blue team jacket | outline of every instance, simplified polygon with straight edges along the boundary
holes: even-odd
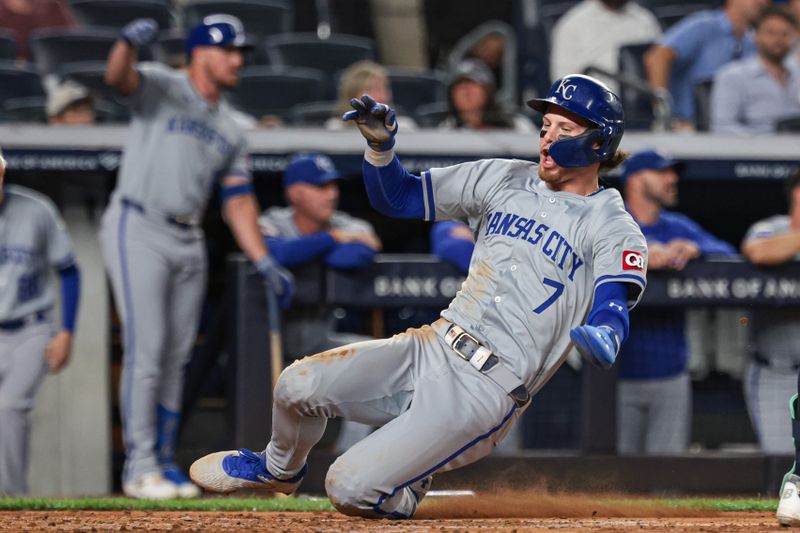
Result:
[[[630,333],[618,356],[619,375],[620,379],[649,379],[666,378],[682,374],[687,369],[687,343],[684,332],[685,315],[683,310],[638,308],[630,314]],[[676,238],[689,239],[697,244],[703,256],[714,255],[735,255],[736,251],[731,245],[711,235],[693,221],[684,215],[663,210],[657,223],[649,225],[638,223],[648,243],[656,242],[665,244]]]

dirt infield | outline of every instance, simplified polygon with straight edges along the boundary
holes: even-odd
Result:
[[[399,521],[354,519],[330,512],[321,513],[183,512],[153,512],[129,511],[122,512],[80,511],[25,511],[0,513],[0,531],[58,532],[65,531],[94,532],[106,531],[185,532],[217,532],[221,533],[253,531],[300,533],[377,532],[403,533],[408,532],[498,532],[507,533],[568,531],[623,532],[699,532],[780,531],[772,513],[727,513],[710,516],[643,518],[445,518]]]

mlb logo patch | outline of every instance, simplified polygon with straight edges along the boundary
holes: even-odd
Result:
[[[639,253],[634,251],[629,251],[627,250],[623,252],[623,257],[622,266],[623,270],[633,270],[644,271],[644,260],[643,255]]]

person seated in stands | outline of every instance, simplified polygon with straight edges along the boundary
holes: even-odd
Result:
[[[298,154],[286,168],[283,178],[284,190],[289,207],[273,207],[266,210],[258,220],[270,251],[276,261],[285,268],[294,269],[297,285],[302,287],[304,272],[316,278],[318,272],[304,271],[300,268],[312,265],[345,270],[359,269],[369,264],[383,245],[369,223],[337,210],[339,191],[337,181],[340,175],[330,158],[318,153]],[[283,314],[283,340],[285,352],[290,359],[297,359],[344,345],[371,339],[367,336],[335,332],[336,321],[333,308],[316,304],[312,306],[293,305]],[[344,451],[370,433],[372,427],[348,421],[343,424],[335,444],[336,452]]]
[[[67,0],[0,0],[0,29],[10,30],[15,36],[17,47],[17,56],[19,60],[30,60],[29,38],[31,33],[35,30],[47,28],[68,28],[77,25]]]
[[[325,129],[336,130],[355,126],[352,122],[342,121],[342,115],[353,109],[350,105],[351,99],[360,97],[366,94],[372,97],[377,101],[392,105],[393,99],[387,70],[382,66],[372,61],[364,60],[352,64],[344,70],[340,79],[338,89],[338,96],[334,115],[325,122]],[[407,131],[416,129],[417,125],[413,119],[401,113],[407,110],[396,110],[399,127]]]
[[[800,67],[794,62],[787,61],[796,43],[798,23],[792,14],[778,6],[771,6],[764,11],[756,24],[755,41],[758,52],[756,56],[733,62],[721,68],[715,76],[711,99],[711,131],[715,133],[765,133],[774,132],[777,124],[781,119],[800,116]]]
[[[496,97],[496,87],[493,75],[487,66],[477,59],[464,59],[451,74],[448,86],[448,101],[449,113],[439,126],[440,129],[469,129],[476,130],[499,129],[510,129],[522,133],[533,131],[533,124],[528,118],[521,114],[506,111]]]
[[[645,55],[644,61],[649,83],[662,98],[671,100],[674,119],[673,127],[677,130],[690,130],[694,128],[695,111],[694,98],[694,88],[696,84],[712,79],[718,69],[731,61],[753,55],[756,51],[750,27],[757,19],[769,0],[726,0],[723,9],[699,11],[688,16],[670,28],[656,44]]]
[[[582,0],[559,18],[552,31],[550,66],[551,78],[555,80],[571,73],[581,73],[591,66],[600,68],[613,74],[617,74],[619,69],[619,48],[624,45],[653,42],[661,36],[661,29],[658,21],[653,13],[635,2],[627,0]],[[619,86],[613,79],[597,75],[604,82],[615,92]]]
[[[617,451],[621,454],[679,454],[687,449],[690,437],[692,399],[691,384],[687,366],[688,358],[687,340],[684,332],[685,318],[683,309],[658,309],[644,308],[631,316],[630,335],[620,352],[618,360],[619,376],[617,392]],[[686,216],[665,209],[676,206],[678,199],[678,163],[655,151],[647,150],[635,154],[625,162],[622,172],[625,206],[640,227],[648,245],[648,271],[681,270],[692,260],[709,255],[735,255],[735,249],[729,244],[711,235]]]
[[[76,82],[68,80],[50,88],[47,95],[46,110],[49,125],[87,125],[94,124],[96,120],[93,97],[87,88]]]

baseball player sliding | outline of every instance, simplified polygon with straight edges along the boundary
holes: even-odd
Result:
[[[108,56],[106,82],[129,98],[133,117],[116,188],[102,221],[101,241],[119,315],[123,326],[124,356],[120,395],[126,457],[123,475],[123,491],[135,498],[161,499],[198,496],[199,491],[174,464],[174,457],[184,372],[196,334],[206,282],[206,254],[200,222],[213,186],[221,188],[222,211],[238,243],[275,291],[288,298],[292,278],[267,253],[257,222],[259,211],[254,198],[247,163],[245,138],[231,116],[231,109],[220,97],[222,90],[237,85],[243,61],[244,33],[239,19],[225,15],[211,15],[191,31],[187,39],[188,72],[178,72],[156,64],[136,64],[137,49],[155,39],[158,27],[150,18],[129,23]]]
[[[24,187],[9,185],[2,188],[6,165],[0,152],[0,266],[0,496],[27,493],[26,481],[31,412],[36,394],[48,370],[56,373],[67,364],[70,355],[80,290],[80,277],[66,229],[54,205],[45,196]],[[51,267],[58,272],[61,282],[62,308],[61,326],[56,333],[52,317],[53,295],[49,277]]]
[[[208,490],[222,492],[254,488],[290,493],[298,487],[306,471],[306,456],[322,435],[328,418],[337,416],[381,427],[338,458],[327,473],[326,490],[333,504],[344,514],[368,517],[410,518],[429,488],[432,474],[460,467],[484,457],[501,440],[535,394],[563,362],[574,343],[587,359],[605,368],[611,366],[628,331],[628,311],[637,303],[645,287],[647,244],[616,191],[599,186],[598,170],[615,166],[623,157],[617,151],[624,129],[621,101],[605,86],[588,76],[570,75],[554,83],[546,98],[529,101],[530,106],[544,114],[539,144],[540,164],[517,160],[489,159],[426,171],[419,177],[406,172],[393,152],[397,127],[394,111],[366,96],[351,102],[354,109],[343,117],[355,121],[368,143],[362,172],[372,206],[388,216],[465,221],[478,232],[467,279],[453,301],[436,322],[386,339],[353,344],[305,358],[284,370],[274,391],[273,436],[263,453],[246,450],[215,452],[196,461],[189,470],[193,481]]]

